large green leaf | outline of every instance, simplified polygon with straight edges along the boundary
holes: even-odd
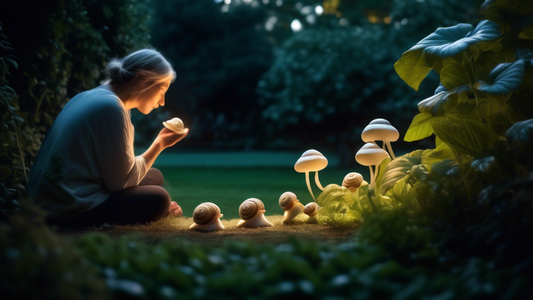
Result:
[[[407,84],[417,91],[420,84],[434,66],[440,64],[442,58],[451,57],[463,52],[471,46],[481,42],[491,41],[500,38],[501,34],[496,23],[486,20],[478,24],[474,30],[472,30],[473,26],[469,24],[459,24],[455,26],[439,28],[433,33],[428,36],[404,53],[394,66],[397,73]],[[484,47],[483,52],[491,48]]]
[[[480,157],[485,149],[489,149],[492,148],[494,142],[498,140],[498,135],[492,131],[489,125],[478,120],[476,117],[464,116],[459,117],[451,114],[447,114],[443,117],[435,117],[430,120],[431,124],[436,135],[454,151],[461,154],[467,154],[476,157]]]
[[[447,159],[454,159],[454,153],[447,144],[443,142],[438,138],[436,138],[436,149],[427,149],[422,153],[421,162],[423,164],[431,166],[435,163],[442,160]]]
[[[488,82],[478,82],[480,83],[475,85],[477,89],[489,94],[506,94],[512,91],[517,89],[521,84],[523,80],[524,76],[525,66],[526,60],[520,59],[512,63],[503,63],[498,65],[490,72]]]
[[[530,120],[521,121],[514,124],[509,128],[505,134],[505,136],[509,142],[513,143],[516,142],[529,142],[533,141],[533,119],[528,119]]]
[[[449,91],[462,86],[468,86],[471,81],[468,77],[468,73],[465,66],[464,66],[458,61],[452,57],[448,57],[443,59],[443,66],[440,75],[441,84]]]
[[[408,175],[408,171],[410,171],[414,165],[420,164],[422,156],[424,150],[416,150],[412,152],[402,156],[398,157],[390,162],[385,169],[385,173],[382,178],[381,181],[380,193],[384,195],[387,191],[393,187],[395,183],[403,178]]]
[[[430,136],[434,133],[431,123],[429,122],[434,116],[429,113],[425,112],[421,112],[414,117],[411,124],[406,133],[404,137],[404,141],[410,142],[420,140]]]

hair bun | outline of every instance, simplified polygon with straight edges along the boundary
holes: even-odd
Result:
[[[123,65],[121,60],[116,59],[109,62],[106,68],[106,73],[109,79],[113,82],[127,82],[134,78],[134,73],[130,72],[123,68]]]

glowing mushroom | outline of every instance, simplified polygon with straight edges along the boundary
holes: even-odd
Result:
[[[358,163],[365,166],[369,166],[370,172],[371,182],[369,188],[371,189],[374,187],[378,171],[378,167],[383,160],[390,157],[388,153],[380,148],[377,144],[373,143],[367,143],[356,153],[355,158]],[[376,172],[373,171],[372,166],[375,166]]]
[[[399,136],[398,130],[390,124],[390,122],[383,118],[379,118],[370,122],[364,129],[361,135],[362,140],[366,143],[378,141],[383,141],[383,150],[385,150],[385,146],[387,146],[391,156],[394,160],[395,156],[391,146],[390,142],[394,142],[398,140]]]
[[[318,187],[322,190],[324,189],[319,180],[318,171],[324,169],[328,164],[328,160],[319,151],[312,149],[305,151],[302,155],[297,161],[294,167],[297,172],[301,173],[305,173],[306,183],[309,191],[314,201],[316,201],[310,183],[309,176],[309,172],[315,172],[315,181]]]

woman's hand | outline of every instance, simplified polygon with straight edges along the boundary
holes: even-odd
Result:
[[[170,147],[174,145],[179,141],[186,137],[188,133],[188,129],[183,133],[182,134],[178,134],[173,131],[172,131],[165,127],[160,132],[156,140],[161,146],[164,149]]]

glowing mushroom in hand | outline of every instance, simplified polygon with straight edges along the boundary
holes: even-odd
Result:
[[[182,134],[186,132],[188,129],[184,127],[184,125],[183,121],[179,118],[176,117],[174,118],[165,122],[163,122],[163,125],[170,130],[173,131],[178,134]]]
[[[380,148],[377,144],[373,143],[367,143],[356,153],[355,158],[358,163],[364,166],[369,166],[370,172],[371,182],[369,188],[371,189],[374,187],[378,171],[378,167],[383,160],[390,157],[388,153]],[[375,166],[376,172],[373,171],[372,166]]]
[[[194,224],[191,225],[190,228],[198,231],[202,231],[206,232],[220,230],[225,228],[223,224],[221,223],[219,218],[223,216],[219,208],[216,204],[209,202],[205,202],[196,207],[193,213]]]
[[[297,161],[294,167],[295,171],[301,173],[305,173],[306,183],[309,191],[314,201],[316,201],[310,184],[309,177],[309,172],[315,172],[315,181],[318,187],[322,190],[325,190],[320,183],[319,179],[318,172],[323,169],[328,165],[328,161],[323,154],[316,150],[312,149],[305,151],[302,155]]]
[[[390,124],[390,122],[383,118],[379,118],[370,122],[364,129],[361,135],[362,140],[366,143],[377,141],[383,141],[383,150],[385,150],[386,145],[391,156],[394,160],[395,156],[391,146],[390,142],[394,142],[398,140],[399,136],[398,130]]]
[[[295,194],[289,191],[282,194],[279,199],[279,204],[281,208],[285,211],[283,221],[284,225],[288,223],[304,211],[304,205],[300,203]]]
[[[257,227],[274,226],[265,218],[264,213],[266,212],[264,204],[260,199],[254,198],[249,198],[242,203],[239,208],[239,214],[241,218],[236,227],[248,227],[253,228]]]

